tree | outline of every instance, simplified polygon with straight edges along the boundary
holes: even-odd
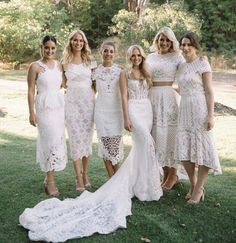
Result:
[[[161,5],[151,4],[144,10],[143,15],[139,18],[137,14],[123,9],[119,11],[117,15],[114,16],[112,20],[114,25],[110,27],[110,33],[114,35],[115,34],[122,39],[125,44],[129,45],[135,43],[143,45],[148,51],[154,37],[159,29],[164,26],[168,26],[173,29],[178,37],[190,30],[200,33],[200,28],[201,24],[196,17],[196,16],[190,13],[184,8],[182,4],[176,3],[174,4],[165,4]]]
[[[59,48],[62,43],[60,40],[65,38],[70,30],[70,25],[65,26],[63,23],[67,18],[67,14],[65,9],[58,10],[55,4],[49,0],[13,0],[7,3],[5,2],[0,3],[0,11],[1,15],[0,22],[0,57],[2,61],[20,63],[26,60],[30,60],[33,57],[39,55],[40,39],[47,34],[56,34],[57,38],[59,41]]]

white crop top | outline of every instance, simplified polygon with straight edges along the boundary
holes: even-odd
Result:
[[[184,58],[183,58],[182,54],[175,52],[173,52],[165,54],[160,54],[156,52],[148,55],[147,60],[147,62],[150,68],[151,69],[153,82],[174,82],[176,73],[178,68],[181,63],[185,62]]]

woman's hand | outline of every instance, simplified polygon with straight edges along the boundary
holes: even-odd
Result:
[[[124,121],[124,127],[127,131],[132,132],[132,124],[130,120],[128,119]]]
[[[209,132],[212,128],[213,130],[214,124],[214,120],[213,116],[208,116],[207,121],[207,129]]]
[[[30,124],[35,127],[37,126],[37,122],[36,115],[37,114],[33,113],[31,115],[30,113],[29,120]]]

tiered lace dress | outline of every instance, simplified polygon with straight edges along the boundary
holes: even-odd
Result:
[[[98,138],[99,140],[98,155],[105,160],[110,160],[112,163],[114,165],[120,162],[123,158],[123,143],[122,139],[123,123],[123,117],[119,84],[119,80],[121,68],[116,65],[112,65],[111,67],[104,67],[103,65],[99,65],[94,74],[93,78],[96,82],[97,93],[98,92],[95,104],[95,121]]]
[[[154,117],[153,122],[152,135],[155,141],[158,158],[161,167],[173,167],[178,169],[177,173],[180,178],[186,178],[185,172],[183,168],[176,163],[174,159],[174,151],[176,131],[177,127],[178,115],[178,105],[180,97],[174,89],[170,86],[152,86],[149,97],[151,101],[153,110],[153,115]],[[179,53],[175,52],[164,54],[159,54],[156,52],[148,55],[147,62],[149,64],[152,74],[153,79],[153,83],[164,82],[174,82],[176,73],[178,68],[180,64],[184,62],[184,57]]]
[[[36,81],[37,93],[35,100],[35,106],[36,112],[38,133],[37,144],[37,157],[36,159],[40,166],[41,170],[45,172],[52,171],[59,171],[64,169],[66,165],[67,161],[67,153],[65,139],[64,109],[64,99],[63,95],[60,91],[60,87],[62,82],[62,73],[58,66],[58,62],[55,61],[53,69],[49,68],[41,61],[37,61],[38,65],[43,68],[43,72],[39,73],[38,77]]]
[[[187,161],[196,162],[200,165],[204,165],[207,167],[212,168],[215,172],[219,174],[221,173],[221,169],[215,146],[213,136],[212,130],[207,131],[207,118],[208,114],[206,98],[202,78],[202,73],[211,72],[211,68],[208,62],[198,58],[190,63],[183,63],[180,67],[178,78],[178,83],[180,90],[181,98],[177,134],[175,148],[175,159],[179,161]]]
[[[27,208],[22,214],[19,219],[21,225],[29,230],[29,238],[34,241],[63,242],[69,239],[79,238],[92,235],[97,232],[101,234],[107,234],[112,232],[119,228],[126,228],[126,216],[131,215],[132,196],[136,196],[142,201],[158,200],[162,195],[162,190],[160,185],[159,168],[155,155],[154,142],[150,133],[152,125],[152,110],[150,102],[147,96],[148,91],[146,82],[141,83],[137,80],[129,80],[128,84],[129,98],[129,114],[133,127],[132,136],[133,146],[127,158],[117,173],[100,188],[96,192],[92,193],[85,191],[78,197],[74,199],[68,199],[61,201],[55,198],[49,199],[41,202],[33,208]]]
[[[91,71],[90,67],[83,64],[68,64],[65,69],[65,74],[67,81],[67,89],[65,99],[65,104],[66,124],[69,137],[71,156],[74,161],[87,157],[92,154],[92,143],[94,120],[94,92],[92,88]]]

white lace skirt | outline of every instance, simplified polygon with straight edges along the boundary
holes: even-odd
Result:
[[[208,115],[206,99],[204,94],[196,94],[192,96],[188,96],[184,95],[181,98],[178,126],[176,139],[175,152],[175,159],[179,161],[190,161],[199,165],[204,165],[214,170],[217,174],[221,174],[221,169],[219,160],[217,154],[212,131],[207,131],[207,117]]]
[[[179,96],[173,88],[168,86],[160,87],[152,87],[149,94],[149,97],[151,101],[153,112],[153,120],[152,135],[156,144],[156,148],[159,162],[162,168],[165,166],[170,167],[176,167],[177,165],[174,159],[174,152],[175,140],[178,118],[178,104]]]
[[[54,171],[60,171],[64,169],[66,165],[67,161],[67,152],[65,140],[65,134],[64,111],[64,100],[63,95],[58,91],[53,92],[47,92],[40,94],[36,96],[35,104],[36,112],[38,133],[37,142],[37,146],[36,161],[40,166],[41,170],[45,172]]]
[[[123,124],[123,115],[122,110],[117,110],[106,109],[106,104],[101,103],[96,101],[94,117],[95,121],[97,134],[99,143],[98,146],[98,156],[106,160],[110,160],[114,166],[122,160],[124,156],[123,151],[123,142],[122,138]]]
[[[86,158],[92,154],[92,142],[94,123],[94,92],[91,87],[85,87],[74,87],[68,88],[66,93],[65,100],[65,107],[66,125],[69,137],[71,156],[74,161],[81,159],[85,156]]]

